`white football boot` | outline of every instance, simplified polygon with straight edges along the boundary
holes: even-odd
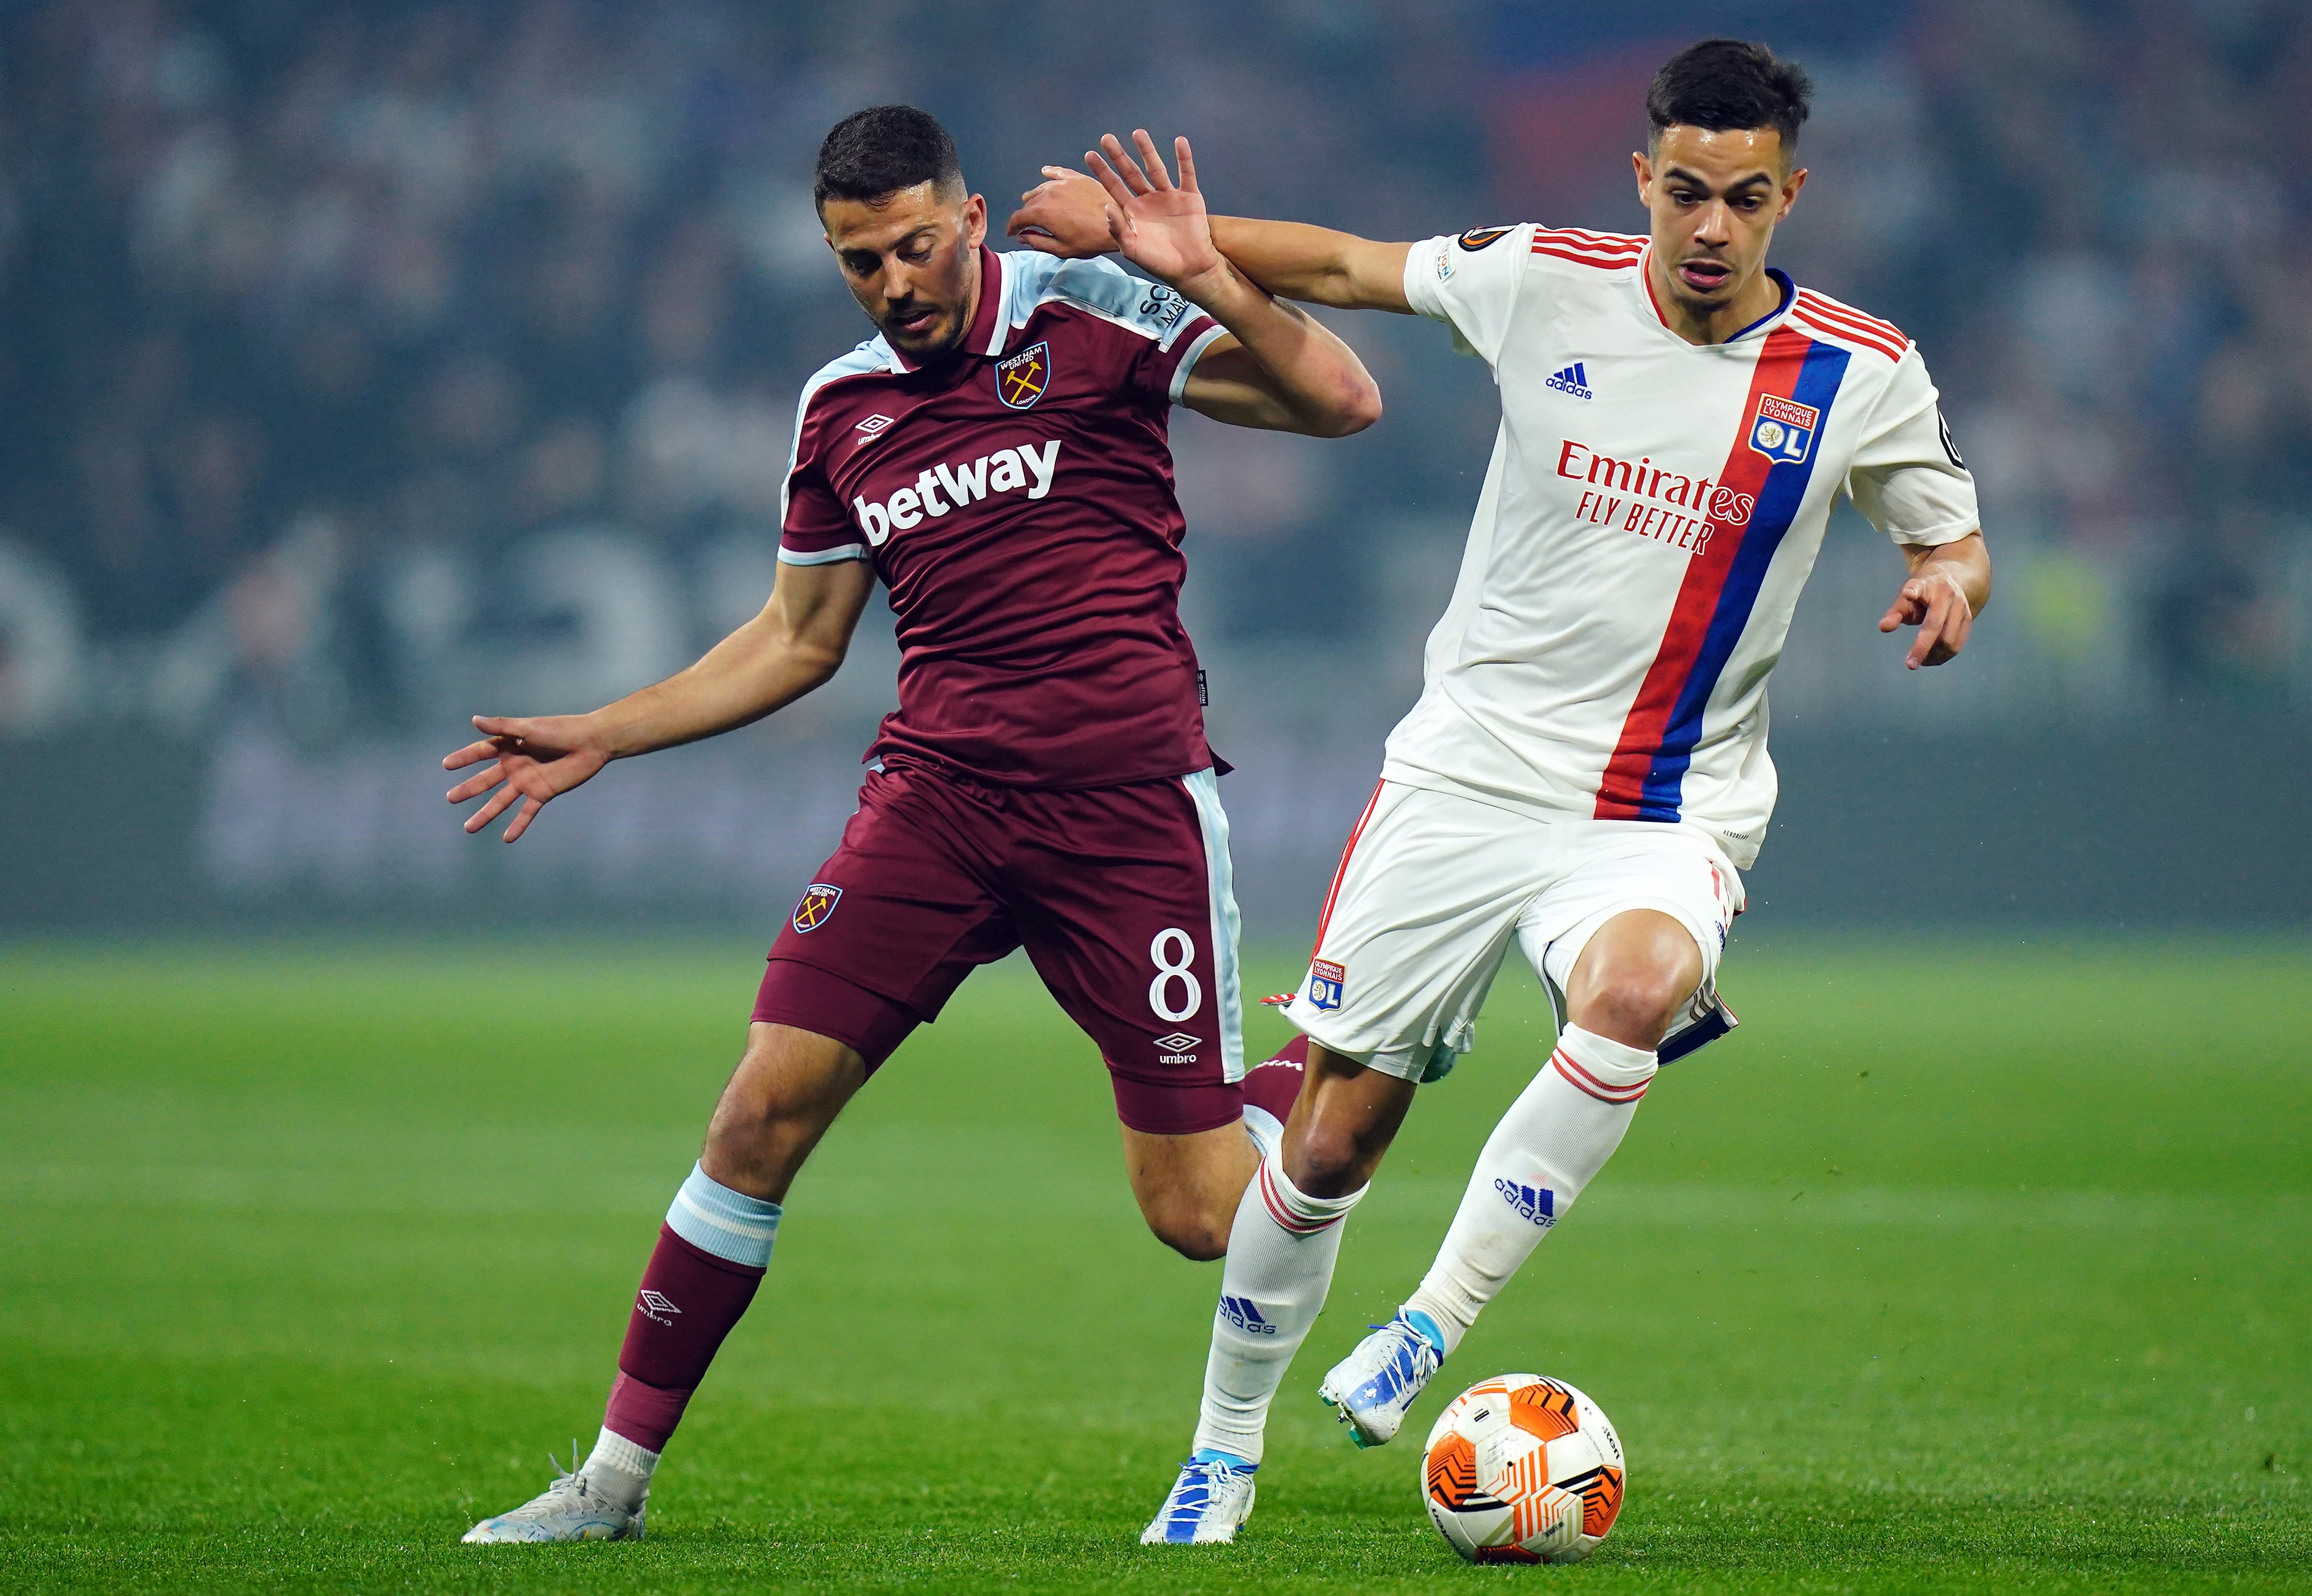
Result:
[[[1396,1436],[1411,1405],[1441,1366],[1442,1359],[1435,1343],[1400,1312],[1388,1324],[1373,1327],[1373,1331],[1325,1376],[1318,1388],[1319,1400],[1336,1409],[1336,1417],[1350,1428],[1352,1439],[1359,1448],[1384,1445]]]
[[[548,1456],[557,1471],[556,1479],[540,1495],[512,1511],[480,1522],[461,1538],[466,1544],[547,1543],[643,1539],[648,1489],[630,1510],[620,1499],[593,1487],[590,1468],[573,1473]]]
[[[1249,1517],[1255,1501],[1254,1465],[1239,1465],[1225,1457],[1198,1455],[1182,1465],[1178,1478],[1160,1510],[1141,1537],[1141,1544],[1232,1544],[1238,1528]]]

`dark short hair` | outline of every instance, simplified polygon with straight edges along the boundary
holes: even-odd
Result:
[[[962,170],[954,140],[931,114],[908,105],[884,105],[866,108],[842,119],[826,135],[816,161],[814,203],[822,207],[830,197],[872,203],[902,189],[932,181],[942,188],[962,187]]]
[[[1795,63],[1781,60],[1765,45],[1721,37],[1698,42],[1672,57],[1653,77],[1645,97],[1652,142],[1669,126],[1679,125],[1717,131],[1773,127],[1778,132],[1785,159],[1795,152],[1800,127],[1808,115],[1813,83],[1805,71]]]

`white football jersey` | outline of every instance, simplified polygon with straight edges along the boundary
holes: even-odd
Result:
[[[1426,645],[1424,694],[1388,738],[1384,780],[1462,795],[1535,815],[1692,824],[1708,831],[1739,868],[1753,862],[1777,793],[1766,747],[1766,682],[1841,493],[1898,545],[1938,545],[1978,528],[1975,487],[1941,422],[1937,394],[1916,349],[1896,328],[1773,274],[1783,294],[1778,310],[1721,345],[1691,345],[1668,329],[1646,277],[1646,239],[1526,225],[1434,239],[1411,248],[1404,285],[1414,310],[1452,325],[1458,344],[1488,361],[1500,390],[1502,418],[1451,602]]]

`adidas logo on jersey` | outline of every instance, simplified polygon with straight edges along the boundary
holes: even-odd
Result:
[[[1594,391],[1588,386],[1584,363],[1579,362],[1556,372],[1546,380],[1545,387],[1585,400],[1594,398]]]
[[[1493,1186],[1512,1209],[1522,1218],[1544,1229],[1554,1225],[1554,1193],[1550,1189],[1531,1187],[1504,1179],[1497,1179]]]
[[[1002,449],[966,463],[942,464],[921,473],[913,486],[901,488],[879,503],[855,496],[852,508],[871,545],[880,547],[892,534],[994,495],[1025,488],[1029,500],[1040,500],[1050,493],[1055,477],[1059,439]]]
[[[1275,1327],[1265,1320],[1255,1304],[1248,1297],[1222,1296],[1219,1304],[1219,1313],[1230,1324],[1244,1333],[1274,1336],[1276,1332]]]

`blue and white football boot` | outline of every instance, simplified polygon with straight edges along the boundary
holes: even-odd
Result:
[[[648,1488],[630,1510],[619,1497],[599,1488],[589,1469],[572,1473],[555,1461],[557,1476],[540,1496],[507,1513],[480,1522],[461,1538],[466,1544],[547,1543],[643,1539]]]
[[[1181,1469],[1179,1477],[1160,1512],[1141,1537],[1141,1544],[1232,1544],[1238,1528],[1248,1518],[1254,1505],[1256,1465],[1221,1452],[1200,1448]]]
[[[1352,1439],[1360,1449],[1384,1445],[1397,1435],[1411,1405],[1442,1364],[1443,1337],[1427,1313],[1400,1311],[1388,1324],[1379,1326],[1325,1376],[1318,1388],[1319,1400],[1336,1409],[1336,1417],[1350,1428]]]

